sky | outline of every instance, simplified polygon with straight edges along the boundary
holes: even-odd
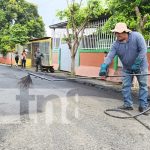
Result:
[[[57,10],[65,10],[63,9],[67,8],[67,0],[26,0],[27,1],[35,4],[36,6],[37,4],[39,15],[42,16],[44,22],[47,35],[48,36],[52,37],[53,35],[53,34],[50,28],[49,29],[49,25],[50,25],[60,22],[58,18],[57,16],[56,18],[56,14]],[[86,0],[82,0],[82,5],[83,4],[86,4]],[[81,0],[75,0],[76,2],[80,2]],[[70,2],[73,0],[68,0]]]
[[[51,25],[59,22],[59,20],[56,16],[56,11],[58,10],[62,10],[66,8],[67,6],[66,0],[25,0],[32,3],[33,3],[38,6],[38,11],[40,16],[42,16],[45,26],[47,34],[47,36],[51,36],[51,30],[49,29],[49,25]]]

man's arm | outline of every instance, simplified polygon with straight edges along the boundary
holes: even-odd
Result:
[[[137,40],[137,41],[139,52],[138,58],[142,60],[145,56],[147,52],[147,47],[144,37],[143,38],[142,34],[138,33],[137,37],[138,35]]]
[[[110,64],[115,56],[116,54],[116,45],[115,47],[116,43],[117,42],[114,42],[111,48],[111,49],[108,54],[104,61],[104,64],[110,65]]]
[[[114,44],[112,46],[110,51],[105,59],[103,64],[101,64],[100,69],[99,76],[107,76],[109,64],[111,63],[116,54],[116,52],[115,41]]]
[[[143,36],[139,33],[137,33],[137,44],[139,53],[134,63],[131,68],[133,69],[131,70],[135,73],[139,73],[140,71],[140,66],[147,53],[147,48],[145,40]]]

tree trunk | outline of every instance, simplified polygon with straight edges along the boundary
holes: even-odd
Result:
[[[75,56],[73,56],[75,55],[71,56],[71,76],[75,76]]]
[[[75,58],[78,47],[79,46],[78,35],[77,34],[75,35],[76,37],[73,43],[73,45],[71,51],[71,76],[75,76]]]
[[[142,33],[142,29],[143,25],[142,17],[139,9],[137,5],[135,8],[135,11],[137,19],[137,31]]]

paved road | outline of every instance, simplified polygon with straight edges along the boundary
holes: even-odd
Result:
[[[115,119],[108,116],[103,113],[106,108],[113,108],[122,104],[120,92],[115,91],[105,88],[92,87],[77,83],[68,81],[55,81],[51,82],[32,77],[33,83],[30,89],[22,89],[18,84],[19,79],[27,75],[26,71],[19,70],[4,66],[0,66],[0,150],[149,150],[150,144],[149,140],[150,138],[150,131],[148,130],[138,122],[132,119],[126,120]],[[141,116],[139,119],[150,126],[150,116]],[[131,112],[134,114],[138,113],[137,110],[138,106],[135,102],[135,109]],[[50,76],[49,79],[53,79]]]

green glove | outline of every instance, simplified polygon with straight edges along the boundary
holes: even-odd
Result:
[[[140,65],[142,61],[142,59],[138,58],[134,61],[136,62],[131,66],[131,70],[135,73],[140,73]]]
[[[104,63],[103,63],[100,68],[99,76],[107,76],[108,65]]]

